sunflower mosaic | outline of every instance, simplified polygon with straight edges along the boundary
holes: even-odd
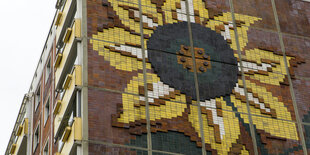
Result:
[[[230,12],[221,13],[215,16],[210,16],[204,0],[188,0],[189,21],[186,14],[186,2],[182,0],[142,0],[142,20],[140,16],[138,1],[125,1],[109,0],[102,5],[112,8],[117,20],[111,23],[98,28],[98,33],[92,35],[90,42],[95,51],[114,68],[130,72],[137,71],[137,76],[132,77],[122,95],[122,103],[119,107],[117,114],[112,117],[113,127],[128,128],[132,135],[143,135],[146,131],[146,110],[145,93],[148,94],[149,109],[152,133],[168,133],[176,131],[190,137],[190,141],[195,142],[198,147],[205,145],[207,150],[219,154],[237,153],[242,154],[249,154],[249,148],[240,139],[242,129],[240,124],[249,125],[248,113],[245,96],[248,96],[253,123],[257,131],[262,131],[273,137],[280,139],[298,141],[297,127],[294,122],[294,118],[284,101],[273,94],[267,86],[271,86],[280,90],[282,85],[287,85],[286,72],[283,57],[279,52],[259,48],[247,49],[248,38],[247,33],[250,26],[261,19],[257,17],[239,14],[235,14],[242,58],[238,58],[234,29]],[[194,51],[191,53],[187,21],[191,23],[193,37]],[[240,74],[240,62],[242,62],[246,80],[247,92],[245,92]],[[293,56],[287,56],[288,65],[295,65],[300,60]],[[199,101],[197,101],[194,74],[197,74],[199,87]],[[203,129],[200,129],[197,104],[200,104],[203,125]],[[147,72],[145,77],[143,74],[143,59],[147,60],[145,65]],[[144,40],[145,54],[141,48],[141,34]],[[140,30],[140,23],[141,19],[143,24],[143,35]],[[206,144],[201,144],[203,138]],[[202,130],[204,137],[202,137],[200,130]],[[148,84],[143,84],[145,79]],[[147,92],[144,91],[147,85]]]

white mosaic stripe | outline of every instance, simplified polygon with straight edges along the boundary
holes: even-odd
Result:
[[[258,99],[259,98],[254,97],[252,93],[247,93],[248,97],[249,102],[250,101],[254,101],[254,103],[259,105],[260,107],[260,109],[264,109],[266,112],[270,112],[271,111],[270,108],[266,108],[264,103],[260,103]],[[235,88],[234,89],[236,93],[237,91],[240,95],[245,96],[244,88],[240,88],[237,83]]]
[[[230,30],[229,28],[233,26],[230,24],[228,25],[224,25],[225,29],[225,31],[221,31],[221,34],[224,38],[224,40],[231,39]]]
[[[244,68],[243,68],[245,72],[248,72],[249,70],[258,71],[258,70],[267,71],[268,66],[269,67],[273,67],[271,65],[266,63],[262,63],[262,66],[258,66],[257,64],[252,62],[242,61],[242,64]],[[239,71],[241,71],[240,64],[238,61]]]
[[[128,52],[135,56],[138,56],[136,57],[142,59],[142,52],[141,48],[129,46],[127,45],[120,45],[120,47],[111,45],[111,47],[114,47],[115,49]],[[147,50],[145,50],[145,58],[148,58]]]
[[[153,19],[146,17],[148,16],[142,15],[142,21],[143,23],[147,23],[148,25],[148,27],[155,27],[153,26],[158,27],[158,24],[153,22]],[[134,11],[134,16],[138,18],[140,18],[139,13],[139,11],[135,10]]]
[[[205,100],[205,102],[200,102],[201,106],[207,107],[205,108],[212,111],[213,124],[218,124],[219,126],[221,139],[223,139],[223,137],[225,134],[225,130],[224,126],[223,117],[218,116],[217,114],[216,107],[216,103],[215,99],[210,99],[212,100]]]
[[[178,20],[185,21],[187,21],[186,5],[186,2],[182,0],[180,3],[181,5],[181,9],[176,9],[177,15]],[[188,0],[189,6],[190,22],[193,22],[194,24],[195,20],[194,15],[194,11],[193,0]]]

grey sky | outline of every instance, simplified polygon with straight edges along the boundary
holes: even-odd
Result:
[[[56,0],[29,0],[31,1],[21,0],[8,1],[2,0],[0,6],[0,55],[0,100],[0,120],[1,124],[0,129],[0,154],[4,154],[6,148],[14,125],[16,120],[19,108],[24,95],[28,90],[38,62],[50,27],[55,13],[55,8]]]

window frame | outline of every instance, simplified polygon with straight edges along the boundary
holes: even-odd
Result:
[[[38,146],[40,142],[40,121],[37,126],[34,131],[35,131],[33,135],[33,154],[35,152],[38,147]]]
[[[49,146],[49,138],[48,138],[45,143],[43,150],[43,155],[49,155],[49,149],[50,151]],[[44,151],[48,150],[47,151],[47,152]]]
[[[41,98],[41,84],[40,82],[36,90],[35,95],[35,111],[37,111],[39,104],[40,106]]]
[[[50,107],[51,109],[50,102],[50,97],[48,97],[46,103],[44,105],[44,126],[45,126],[50,116]],[[48,104],[48,109],[46,108],[47,106]]]
[[[46,84],[48,80],[52,70],[51,65],[51,57],[49,57],[45,67],[45,84]]]

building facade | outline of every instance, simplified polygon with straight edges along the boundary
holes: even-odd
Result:
[[[310,3],[304,0],[128,0],[58,0],[54,19],[29,90],[25,95],[5,154],[63,155],[88,154],[186,154],[190,155],[203,154],[309,154],[310,145]]]

